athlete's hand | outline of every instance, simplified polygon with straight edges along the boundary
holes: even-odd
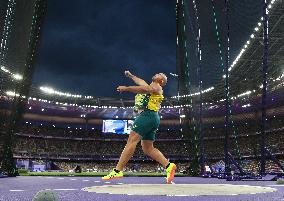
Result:
[[[118,92],[123,92],[127,91],[127,86],[118,86],[117,89]]]
[[[134,76],[130,71],[125,71],[125,76],[131,78]]]

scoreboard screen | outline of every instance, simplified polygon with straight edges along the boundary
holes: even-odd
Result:
[[[133,122],[132,120],[103,120],[103,126],[102,131],[103,133],[118,134],[129,134],[132,126]]]

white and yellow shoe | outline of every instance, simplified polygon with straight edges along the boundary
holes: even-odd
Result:
[[[176,166],[174,163],[170,163],[169,167],[166,169],[167,176],[166,181],[167,179],[167,184],[171,184],[174,178],[175,172],[177,167]]]
[[[102,176],[102,180],[107,180],[118,179],[123,178],[123,172],[121,171],[117,173],[118,172],[115,172],[114,168],[109,174],[103,177]]]

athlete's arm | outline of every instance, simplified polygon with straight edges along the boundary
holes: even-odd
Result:
[[[155,84],[150,84],[152,85],[142,86],[119,86],[117,89],[118,92],[130,92],[142,94],[161,94],[161,90],[162,91],[160,86]]]
[[[142,79],[136,76],[131,73],[129,72],[131,71],[125,71],[126,78],[127,77],[128,77],[132,79],[137,85],[142,86],[147,86],[148,84]]]

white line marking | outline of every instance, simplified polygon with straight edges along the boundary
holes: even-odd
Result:
[[[52,190],[59,191],[74,191],[79,189],[54,189]]]
[[[64,180],[64,178],[56,178],[59,180]]]
[[[86,181],[90,181],[88,180],[82,180],[86,182]]]
[[[118,183],[116,184],[122,185],[125,183]]]
[[[112,182],[105,182],[106,184],[110,184]]]
[[[76,179],[69,179],[72,180],[78,180]]]
[[[93,181],[96,183],[102,182],[100,181]]]
[[[23,190],[8,190],[11,192],[21,192],[25,190]]]

